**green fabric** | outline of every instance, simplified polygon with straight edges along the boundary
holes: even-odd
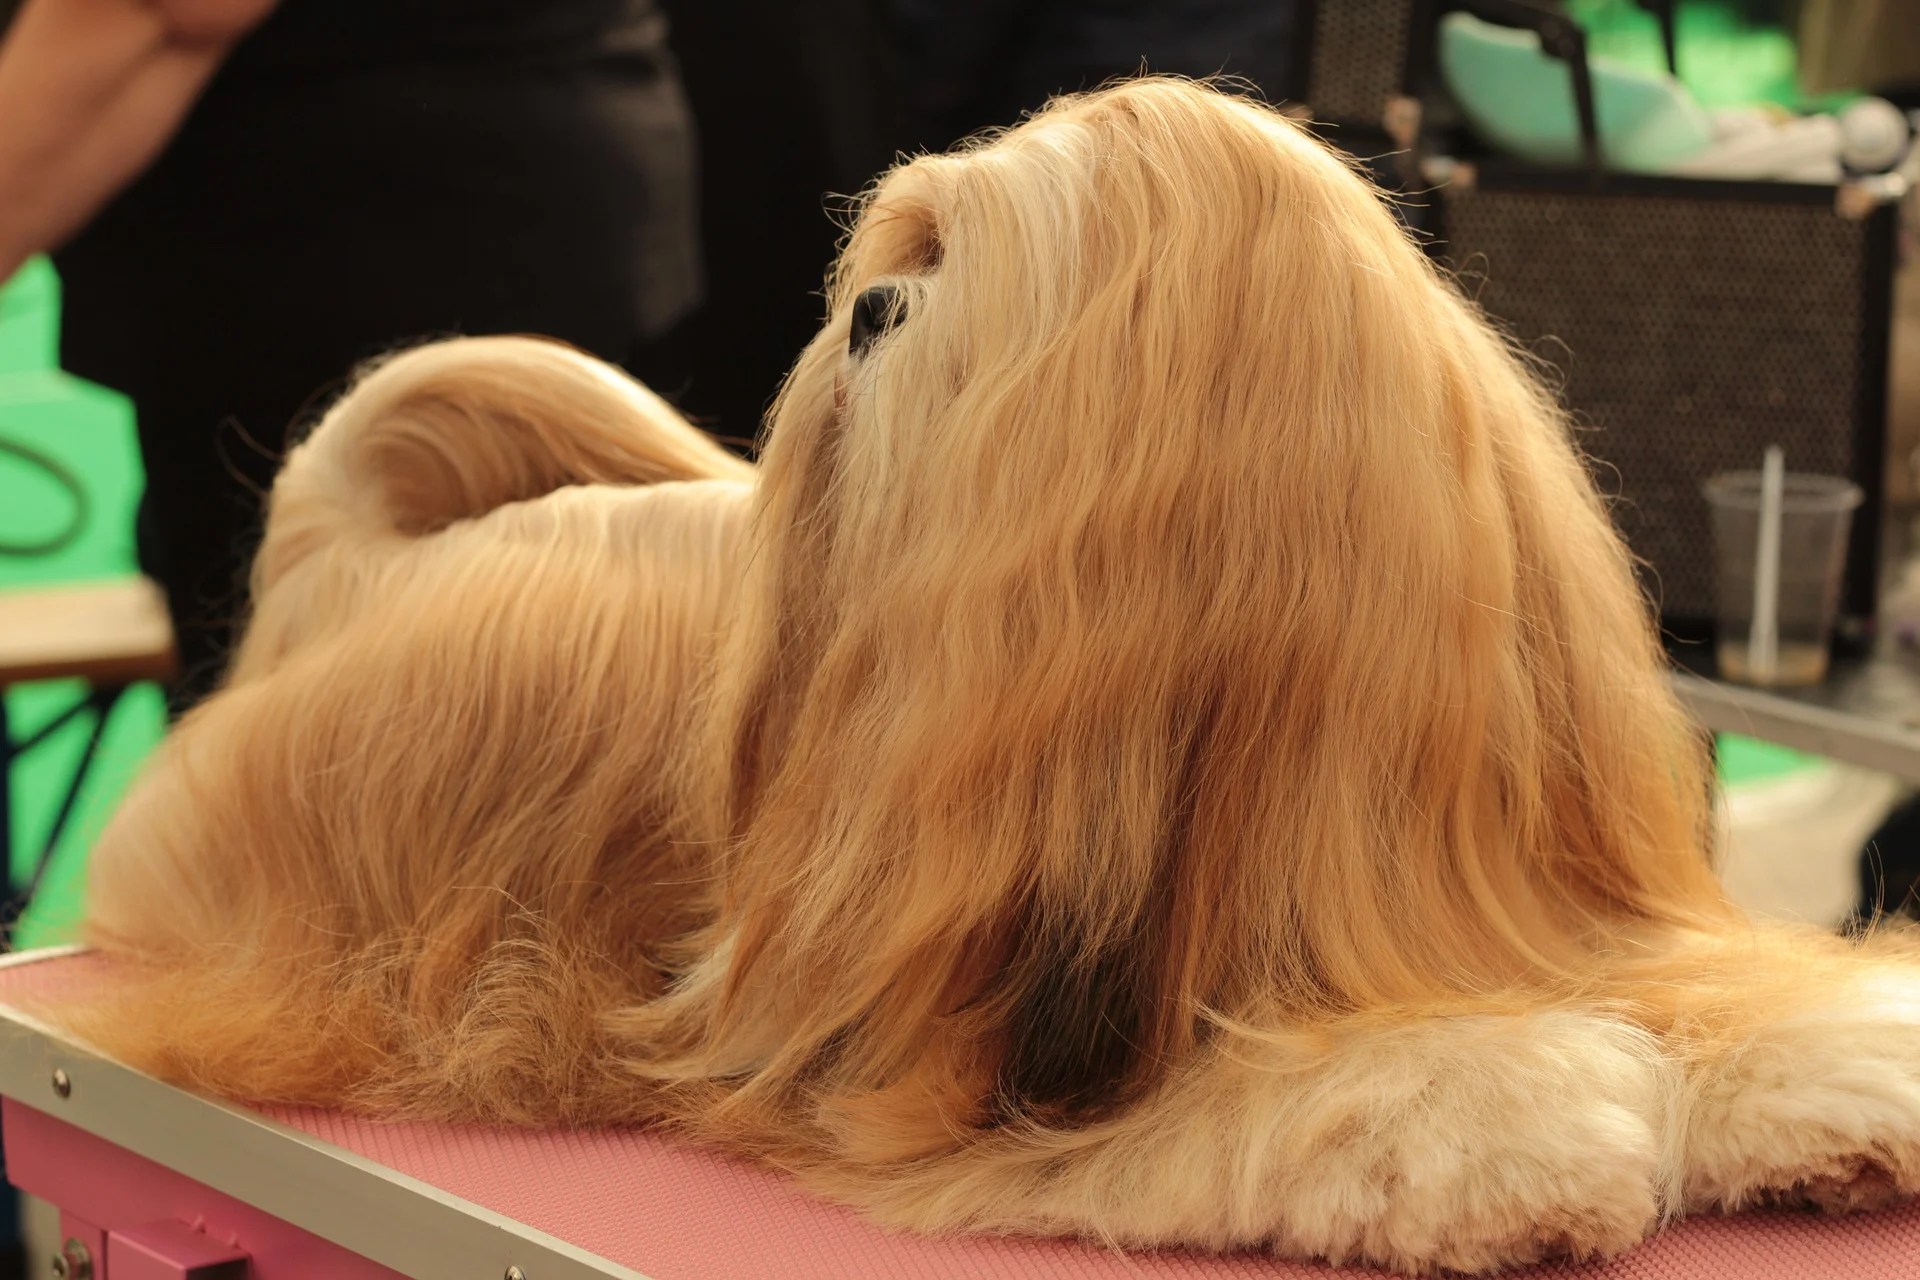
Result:
[[[59,301],[58,279],[51,265],[44,259],[33,259],[0,292],[0,376],[57,368]]]
[[[1800,112],[1834,112],[1861,96],[1857,93],[1806,94],[1799,86],[1797,49],[1793,34],[1774,26],[1751,23],[1731,6],[1709,0],[1678,5],[1679,79],[1698,108],[1772,106]],[[1596,71],[1597,83],[1623,75],[1664,79],[1666,60],[1657,19],[1633,0],[1567,0],[1566,11],[1587,31],[1590,56],[1608,71]],[[1493,142],[1528,157],[1565,161],[1578,158],[1576,123],[1566,76],[1562,71],[1546,86],[1549,95],[1526,99],[1527,111],[1508,114],[1528,116],[1552,103],[1550,120],[1520,120],[1503,126],[1522,135],[1511,145],[1494,115],[1508,98],[1498,98],[1469,114]],[[1602,101],[1599,108],[1613,163],[1626,168],[1649,168],[1638,138],[1614,139],[1607,119],[1609,108]],[[1553,135],[1550,154],[1525,135],[1538,132]],[[1596,83],[1596,98],[1622,91]],[[1625,111],[1634,106],[1634,91],[1616,108]],[[1483,100],[1490,91],[1476,92],[1469,86],[1468,95]]]
[[[1717,758],[1719,779],[1722,786],[1730,788],[1771,781],[1798,773],[1822,763],[1820,759],[1775,744],[1736,735],[1721,735],[1717,740]]]
[[[1541,52],[1538,34],[1486,22],[1459,11],[1442,20],[1439,60],[1449,91],[1481,137],[1505,152],[1536,162],[1570,164],[1582,157],[1577,111],[1568,64]],[[1713,140],[1711,119],[1673,78],[1601,57],[1590,57],[1597,122],[1606,162],[1609,168],[1655,172],[1700,152]]]
[[[0,589],[123,575],[134,571],[133,515],[143,482],[130,404],[124,397],[57,371],[58,284],[51,266],[39,260],[0,290],[0,435],[56,457],[83,479],[92,516],[77,541],[52,556],[23,559],[0,555]],[[157,687],[142,686],[130,691],[118,707],[38,900],[18,929],[21,945],[41,945],[64,938],[78,919],[85,853],[136,768],[164,730],[164,702]],[[25,876],[39,851],[90,729],[83,716],[15,763],[12,772],[12,840],[16,878]],[[66,520],[69,499],[40,473],[0,455],[0,540],[43,535]],[[5,693],[12,732],[24,737],[75,699],[82,689],[78,682],[59,681],[16,686]]]
[[[1680,52],[1680,78],[1702,106],[1719,107],[1771,104],[1798,110],[1810,108],[1798,87],[1796,45],[1792,36],[1780,28],[1749,23],[1734,8],[1720,3],[1700,2],[1679,4],[1675,22]],[[1633,0],[1568,0],[1566,10],[1587,32],[1591,53],[1647,71],[1665,71],[1665,55],[1656,18]]]

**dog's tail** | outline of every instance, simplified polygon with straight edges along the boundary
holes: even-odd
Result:
[[[580,483],[646,484],[660,481],[749,477],[750,466],[727,453],[653,392],[620,371],[572,348],[543,339],[507,336],[452,339],[407,350],[370,365],[289,458],[273,489],[265,538],[255,562],[253,584],[257,596],[331,540],[358,534],[376,538],[421,536],[512,502]]]
[[[611,366],[556,342],[517,336],[453,339],[399,353],[367,368],[288,459],[273,487],[263,539],[251,571],[252,612],[228,676],[229,685],[253,679],[354,616],[385,568],[445,527],[576,484],[640,485],[683,480],[748,479],[752,467],[726,452],[648,389]]]

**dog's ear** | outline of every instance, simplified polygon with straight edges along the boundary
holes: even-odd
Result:
[[[1018,915],[1001,974],[1003,1047],[992,1110],[998,1120],[1090,1120],[1126,1105],[1152,1084],[1165,1064],[1183,1059],[1205,1036],[1198,1010],[1222,996],[1210,949],[1200,944],[1211,924],[1220,941],[1233,931],[1231,924],[1213,920],[1224,869],[1209,853],[1218,843],[1207,830],[1208,815],[1220,819],[1224,774],[1206,769],[1210,756],[1220,753],[1218,700],[1198,699],[1183,703],[1194,719],[1173,733],[1178,744],[1167,757],[1173,785],[1160,795],[1158,813],[1131,816],[1156,833],[1143,864],[1150,869],[1134,895],[1110,893],[1113,886],[1056,884],[1044,907],[1032,899]],[[1082,869],[1099,862],[1089,849],[1065,863]],[[1108,843],[1114,836],[1089,833],[1087,840]]]
[[[1004,1023],[1006,1040],[991,1111],[996,1120],[1086,1120],[1110,1112],[1128,1100],[1144,1066],[1143,1050],[1150,1036],[1153,1010],[1161,995],[1155,941],[1151,936],[1111,942],[1088,951],[1077,930],[1041,925],[1030,916],[1024,923],[1038,926],[1017,944],[1019,958],[1007,975],[1015,991]]]

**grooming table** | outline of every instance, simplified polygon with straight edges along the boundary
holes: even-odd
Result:
[[[980,1237],[936,1240],[882,1232],[845,1210],[816,1201],[776,1174],[643,1132],[511,1132],[376,1122],[328,1112],[288,1108],[249,1109],[188,1094],[94,1055],[7,1004],[21,991],[49,995],[112,979],[106,962],[74,950],[51,950],[0,959],[0,1089],[8,1178],[23,1190],[58,1205],[69,1255],[54,1270],[72,1280],[384,1280],[397,1276],[454,1280],[583,1280],[588,1276],[696,1280],[987,1277],[997,1280],[1166,1280],[1373,1280],[1375,1272],[1278,1261],[1254,1254],[1212,1258],[1174,1252],[1124,1254],[1085,1244]],[[1609,1264],[1541,1266],[1509,1275],[1594,1280],[1909,1280],[1920,1275],[1920,1208],[1842,1219],[1778,1213],[1687,1222]]]

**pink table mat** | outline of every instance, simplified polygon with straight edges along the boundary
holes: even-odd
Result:
[[[1205,1256],[1179,1252],[1121,1253],[1080,1243],[984,1237],[931,1239],[880,1231],[843,1208],[817,1201],[781,1176],[650,1133],[633,1131],[531,1132],[387,1123],[314,1109],[268,1108],[270,1118],[658,1280],[743,1280],[747,1277],[822,1280],[856,1277],[1120,1280],[1252,1280],[1377,1280],[1384,1272],[1278,1260],[1261,1255]],[[1588,1265],[1550,1264],[1507,1273],[1512,1276],[1590,1280],[1920,1280],[1920,1203],[1877,1214],[1832,1218],[1780,1211],[1686,1221],[1612,1261]],[[93,966],[78,958],[0,969],[0,998],[30,986],[44,991]]]

